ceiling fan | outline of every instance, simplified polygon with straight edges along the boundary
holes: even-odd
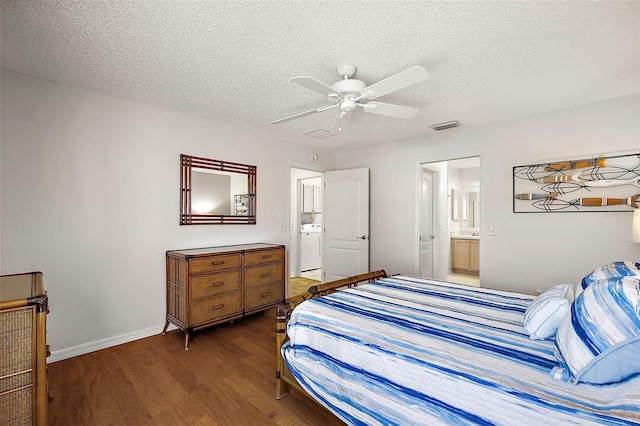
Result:
[[[351,77],[355,74],[357,67],[353,64],[341,64],[336,71],[342,79],[329,86],[309,76],[292,77],[290,81],[328,97],[331,104],[273,121],[270,124],[277,124],[309,115],[334,109],[339,111],[334,120],[331,133],[335,134],[340,130],[339,123],[342,118],[346,117],[360,106],[365,112],[404,119],[411,119],[419,113],[419,109],[399,105],[373,101],[372,100],[423,81],[428,78],[428,72],[423,68],[416,65],[371,85],[367,86],[363,81]]]

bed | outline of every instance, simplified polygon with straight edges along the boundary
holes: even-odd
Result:
[[[447,425],[487,424],[520,425],[546,424],[613,425],[640,424],[640,376],[633,369],[640,366],[640,355],[631,361],[631,374],[615,383],[599,384],[583,382],[590,372],[564,381],[558,367],[575,367],[570,359],[558,361],[559,345],[554,338],[533,338],[523,324],[533,305],[542,304],[545,309],[554,309],[560,305],[569,310],[569,317],[578,304],[571,301],[550,306],[543,297],[462,285],[408,276],[387,276],[382,270],[311,288],[301,299],[277,308],[278,359],[276,370],[277,385],[276,398],[282,398],[291,386],[305,392],[348,424]],[[634,357],[635,343],[618,354],[626,358]],[[640,293],[640,276],[637,281],[624,282],[626,286]],[[640,304],[636,300],[634,310],[640,324]],[[571,339],[559,339],[565,344],[573,344]],[[580,299],[587,299],[588,290]]]

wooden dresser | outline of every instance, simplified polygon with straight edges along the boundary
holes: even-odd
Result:
[[[190,334],[197,330],[243,317],[248,314],[265,310],[284,301],[286,256],[284,245],[258,243],[252,244],[166,251],[166,321],[163,333],[164,335],[170,322],[185,332],[185,350],[188,349]]]
[[[44,289],[41,271],[30,273],[0,276],[0,425],[47,425],[48,388],[46,376],[46,358],[48,352],[46,342],[46,318],[48,311],[48,300]]]

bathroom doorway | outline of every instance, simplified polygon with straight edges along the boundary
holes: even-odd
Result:
[[[480,285],[481,212],[480,199],[480,157],[469,157],[437,162],[421,164],[420,182],[419,258],[419,272],[421,276],[476,286]]]

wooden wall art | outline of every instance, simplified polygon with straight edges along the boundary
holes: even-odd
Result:
[[[616,153],[609,155],[586,157],[578,159],[513,167],[513,213],[593,212],[611,212],[632,211],[640,207],[640,151],[631,153]]]

